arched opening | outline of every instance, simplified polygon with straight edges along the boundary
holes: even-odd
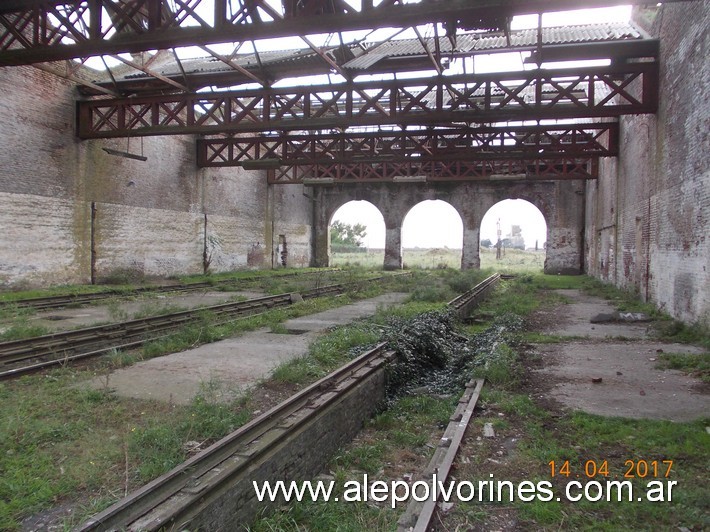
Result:
[[[425,200],[414,206],[405,216],[402,227],[403,262],[405,268],[441,268],[445,267],[460,268],[463,239],[463,223],[460,215],[455,208],[445,201],[437,200]]]
[[[496,203],[487,211],[482,220],[480,230],[480,246],[481,268],[493,268],[497,270],[525,272],[539,272],[543,270],[546,255],[547,225],[544,215],[534,204],[522,199],[508,199]]]
[[[377,268],[381,268],[384,260],[385,234],[385,224],[383,216],[377,207],[369,202],[362,200],[347,202],[335,211],[329,223],[328,237],[330,245],[329,265],[334,266],[359,266]]]

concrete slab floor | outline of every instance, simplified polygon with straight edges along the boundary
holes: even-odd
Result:
[[[597,314],[614,312],[613,306],[608,301],[574,290],[559,290],[572,301],[557,310],[555,323],[544,330],[549,334],[564,336],[586,336],[587,340],[578,340],[557,344],[540,344],[536,346],[546,365],[538,374],[553,381],[550,396],[571,408],[598,415],[687,421],[707,416],[710,412],[710,395],[704,392],[700,381],[677,371],[656,369],[660,353],[698,354],[704,352],[702,348],[681,344],[668,344],[651,340],[646,325],[621,323],[591,325],[588,321]],[[616,341],[608,339],[617,337],[634,338],[630,341]]]
[[[138,314],[153,315],[169,307],[180,309],[189,309],[220,304],[239,296],[249,299],[264,296],[264,293],[255,291],[200,291],[180,295],[158,294],[140,296],[136,299],[125,301],[118,301],[112,304],[99,304],[80,307],[51,310],[39,312],[31,318],[33,324],[40,325],[52,331],[67,330],[83,327],[87,327],[100,323],[111,323],[133,319]]]
[[[275,334],[265,329],[246,333],[241,336],[201,346],[190,350],[145,361],[93,379],[88,384],[95,389],[109,388],[122,397],[158,400],[178,404],[188,404],[198,392],[208,387],[216,399],[227,401],[242,393],[265,377],[279,364],[307,353],[309,344],[327,329],[373,315],[378,308],[396,305],[404,301],[410,294],[402,293],[391,293],[285,322],[286,329],[300,334]]]
[[[591,319],[600,314],[611,314],[616,310],[608,300],[588,295],[577,289],[562,289],[554,291],[569,300],[568,304],[555,311],[556,317],[552,324],[541,331],[546,334],[565,336],[579,336],[597,339],[614,338],[648,338],[648,323],[624,323],[620,322],[590,323]]]

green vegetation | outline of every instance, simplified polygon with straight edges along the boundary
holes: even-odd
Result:
[[[172,335],[147,344],[141,352],[125,353],[116,351],[100,359],[89,369],[67,367],[0,383],[0,449],[0,530],[18,530],[22,519],[38,511],[67,502],[79,502],[64,525],[74,526],[145,482],[165,472],[187,458],[189,454],[228,433],[248,420],[261,405],[253,405],[251,396],[238,391],[221,389],[213,383],[206,383],[201,393],[187,406],[118,398],[110,392],[110,371],[140,360],[262,327],[277,328],[284,320],[346,304],[356,298],[373,296],[387,288],[379,283],[366,283],[363,287],[344,296],[315,299],[224,324],[206,311],[201,321]],[[308,380],[314,380],[342,362],[343,350],[376,337],[376,333],[359,332],[357,324],[352,330],[337,330],[325,336],[312,348],[313,359],[325,365],[307,375]],[[86,381],[92,378],[104,383],[104,389],[86,389]],[[387,280],[402,290],[409,282],[406,278],[394,278]],[[238,397],[225,403],[225,397]]]
[[[544,267],[545,251],[536,251],[506,250],[505,256],[500,260],[496,260],[494,250],[482,249],[480,253],[482,270],[490,269],[504,273],[528,272],[533,273],[540,273]],[[403,261],[406,269],[459,269],[461,265],[461,250],[447,248],[421,249],[417,248],[413,249],[405,248],[403,252]],[[373,269],[382,269],[384,258],[384,250],[376,249],[369,249],[365,252],[333,252],[331,262],[334,266],[343,267],[363,267]]]
[[[106,506],[126,492],[183,461],[190,454],[184,443],[191,441],[204,442],[213,440],[244,423],[250,414],[243,399],[229,403],[218,402],[215,397],[215,388],[208,386],[187,406],[117,398],[107,390],[86,389],[82,384],[88,374],[63,368],[41,376],[24,377],[18,381],[0,384],[0,468],[0,530],[19,530],[19,521],[25,516],[83,493],[92,494],[85,514],[75,515],[68,524],[75,525],[82,519]]]
[[[12,321],[12,325],[11,325],[0,333],[0,341],[5,342],[5,341],[20,340],[44,335],[49,333],[49,331],[46,327],[30,323],[27,318],[21,317]]]
[[[657,365],[658,369],[673,369],[682,371],[701,379],[703,382],[710,383],[710,352],[699,354],[673,353],[663,353],[659,355],[659,361]]]
[[[411,474],[425,466],[436,442],[440,427],[446,425],[456,402],[455,396],[447,398],[425,396],[401,397],[384,412],[373,419],[353,443],[332,459],[327,469],[336,482],[334,495],[342,497],[342,486],[349,480],[362,482],[364,473],[368,475],[369,482],[395,477],[400,479],[402,474]],[[393,509],[386,503],[305,501],[283,507],[271,515],[261,519],[250,528],[253,532],[296,530],[331,530],[360,532],[364,530],[393,530],[403,506]]]
[[[583,276],[547,276],[531,273],[500,283],[490,299],[473,314],[475,324],[463,328],[449,321],[442,309],[447,300],[477,283],[490,272],[415,271],[412,278],[390,278],[388,288],[412,292],[411,300],[403,306],[377,313],[373,319],[336,329],[313,344],[307,356],[280,366],[264,389],[290,390],[314,381],[384,338],[412,353],[409,393],[392,399],[387,410],[373,419],[357,439],[333,459],[327,469],[340,487],[348,479],[361,480],[364,472],[373,480],[400,479],[424,468],[458,399],[460,383],[474,376],[488,379],[468,435],[479,434],[484,422],[494,425],[496,440],[470,438],[464,460],[457,464],[457,479],[487,480],[489,473],[511,482],[550,480],[549,460],[567,460],[580,471],[587,460],[608,460],[616,475],[626,459],[675,460],[672,478],[678,482],[673,503],[570,503],[564,502],[460,503],[451,511],[449,529],[487,528],[489,515],[508,512],[522,528],[542,530],[575,529],[704,529],[708,527],[707,459],[710,445],[705,429],[710,420],[686,423],[606,418],[563,410],[540,399],[545,393],[527,386],[536,355],[527,351],[529,343],[560,343],[574,339],[524,330],[526,321],[539,309],[564,304],[568,299],[550,290],[569,287],[603,294],[625,310],[645,309],[629,296]],[[72,527],[146,481],[172,468],[191,454],[247,421],[263,405],[251,396],[208,383],[188,406],[122,399],[109,392],[110,370],[144,359],[259,328],[285,333],[284,320],[381,293],[379,283],[365,283],[360,289],[345,296],[308,301],[226,324],[206,311],[199,323],[146,345],[140,353],[115,352],[86,369],[64,368],[0,384],[0,530],[18,530],[22,519],[38,511],[67,503],[75,505],[64,527]],[[391,530],[403,508],[391,509],[387,504],[306,502],[285,507],[256,524],[252,530]],[[659,366],[679,369],[708,380],[710,362],[707,355],[659,354]],[[662,338],[706,342],[707,330],[677,324],[654,310]],[[286,277],[270,285],[273,290],[289,291],[303,286]],[[92,377],[105,378],[105,389],[86,389],[85,382]],[[341,272],[340,282],[372,274],[365,271]],[[328,284],[330,274],[312,275],[309,284]],[[558,476],[551,482],[559,493],[567,479]],[[509,443],[511,451],[501,459],[499,442]],[[426,357],[415,355],[425,345]]]
[[[367,227],[361,224],[347,224],[336,220],[330,227],[330,242],[333,250],[341,252],[358,252],[366,235]]]
[[[460,373],[487,378],[479,414],[473,419],[469,434],[480,434],[484,423],[491,423],[497,432],[495,440],[470,438],[464,454],[466,459],[457,465],[456,478],[474,481],[494,478],[513,482],[551,480],[555,493],[561,494],[568,479],[561,474],[550,480],[550,461],[570,461],[574,474],[583,473],[587,459],[599,465],[606,459],[616,481],[626,471],[625,461],[674,459],[672,479],[678,482],[672,503],[630,502],[569,503],[565,501],[500,503],[487,501],[456,504],[443,526],[449,529],[489,529],[491,516],[505,515],[525,529],[546,530],[572,529],[597,530],[706,529],[710,512],[706,473],[710,444],[705,428],[710,419],[689,423],[611,418],[564,410],[539,401],[539,391],[527,389],[528,367],[537,363],[536,355],[525,350],[528,343],[562,343],[576,339],[518,329],[522,319],[530,317],[537,309],[565,304],[567,299],[549,291],[558,288],[594,290],[596,283],[582,276],[573,277],[532,275],[501,283],[494,296],[476,312],[477,326],[468,328],[470,338],[463,344],[477,353]],[[374,419],[363,433],[330,463],[328,469],[338,485],[367,473],[371,480],[401,479],[403,473],[422,469],[428,460],[427,444],[440,435],[456,394],[431,396],[432,389],[416,389],[414,383],[408,388],[418,394],[397,398],[388,410]],[[323,527],[344,530],[391,530],[399,515],[386,506],[319,502],[292,504],[254,526],[254,530],[314,530]],[[436,379],[435,367],[447,356],[439,342],[449,337],[444,317],[440,312],[415,318],[410,329],[403,322],[391,328],[413,343],[432,345],[419,361],[420,369]],[[680,355],[660,354],[660,366],[677,368],[705,377],[708,369],[708,355]],[[423,298],[422,289],[415,291],[412,305],[448,298],[446,283],[437,275]],[[632,482],[640,494],[649,479],[636,479]],[[427,408],[428,401],[438,402],[440,416]],[[514,448],[510,453],[500,450],[502,441]],[[413,431],[410,423],[420,415],[427,419],[415,422]],[[508,322],[502,334],[499,321]],[[600,473],[596,480],[605,481]]]
[[[588,471],[602,470],[604,460],[609,473],[599,472],[588,479],[603,482],[607,480],[622,480],[629,467],[627,460],[661,463],[659,478],[635,478],[631,480],[636,494],[644,493],[648,480],[666,481],[664,460],[673,459],[671,479],[677,481],[673,494],[673,502],[658,503],[633,501],[569,502],[516,501],[508,505],[523,528],[541,530],[576,529],[583,530],[668,530],[680,528],[701,529],[707,528],[708,502],[708,489],[705,481],[710,442],[705,431],[706,420],[689,423],[609,418],[577,412],[551,412],[541,407],[528,395],[519,391],[487,390],[482,396],[485,415],[475,419],[472,431],[479,432],[485,423],[493,423],[499,440],[509,441],[512,437],[518,441],[515,452],[508,455],[504,466],[495,467],[487,458],[495,454],[493,443],[484,440],[475,455],[471,455],[471,462],[458,471],[459,475],[472,481],[487,480],[491,471],[497,480],[508,480],[518,483],[523,480],[552,482],[552,490],[559,495],[563,494],[567,482],[571,480],[587,481],[586,464],[591,460]],[[453,520],[480,526],[500,504],[488,501],[477,502],[458,504]],[[560,474],[559,469],[566,459],[570,462],[570,475]],[[552,478],[550,462],[554,460],[558,466],[556,476]]]

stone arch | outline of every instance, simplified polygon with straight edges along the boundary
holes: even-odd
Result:
[[[365,199],[353,199],[346,201],[341,201],[337,207],[332,210],[327,221],[328,228],[327,237],[327,241],[330,248],[330,235],[331,227],[333,223],[344,208],[346,209],[354,204],[362,204],[365,217],[379,216],[379,220],[374,224],[368,225],[368,230],[377,233],[381,233],[384,239],[385,224],[384,217],[381,209],[377,207],[374,203]],[[345,223],[361,223],[367,221],[361,218],[356,218],[351,215],[346,217]],[[329,249],[328,253],[329,259],[328,261],[329,265],[334,265],[333,260],[333,250]],[[382,248],[384,257],[384,241],[377,246]],[[364,245],[367,247],[367,240]]]
[[[490,239],[494,246],[496,242],[495,227],[496,220],[503,216],[501,227],[501,238],[505,239],[512,225],[521,225],[523,232],[524,241],[516,242],[512,245],[522,244],[526,249],[535,246],[542,250],[543,243],[547,242],[549,224],[542,211],[530,201],[520,198],[514,199],[504,199],[492,205],[483,215],[481,219],[481,240],[485,237]],[[544,224],[544,233],[532,236],[531,226],[540,223]],[[508,211],[501,215],[500,210]],[[528,229],[526,235],[526,226]]]
[[[453,245],[454,249],[463,249],[463,218],[459,210],[450,202],[443,199],[421,199],[409,208],[404,215],[401,223],[402,231],[403,257],[407,246],[412,247],[413,243],[411,234],[406,229],[418,231],[419,241],[426,248],[434,248],[449,247]],[[443,229],[454,235],[453,240],[448,234],[445,238],[440,230],[437,236],[429,235],[427,225],[435,224],[441,229],[442,222],[447,224]],[[430,266],[435,267],[440,264],[435,261],[442,259],[432,256],[433,263],[423,263],[424,267]],[[411,218],[418,215],[419,219]],[[428,219],[421,220],[425,215]],[[460,255],[457,262],[460,262]]]
[[[580,181],[528,181],[510,182],[484,181],[402,184],[394,183],[338,184],[331,186],[306,187],[308,195],[313,194],[314,207],[313,244],[313,265],[322,266],[327,265],[329,253],[327,229],[333,213],[342,205],[352,200],[367,200],[379,209],[384,218],[386,231],[384,267],[389,270],[402,268],[401,245],[401,227],[405,216],[413,206],[425,200],[444,200],[457,210],[463,221],[463,249],[461,263],[463,269],[480,267],[479,243],[480,225],[484,214],[496,203],[505,199],[524,199],[536,206],[542,213],[547,223],[548,243],[545,269],[546,273],[580,273],[584,240],[584,183]]]

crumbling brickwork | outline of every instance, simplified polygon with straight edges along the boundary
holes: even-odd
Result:
[[[661,65],[659,107],[657,115],[625,117],[621,119],[621,151],[617,160],[603,161],[600,179],[587,185],[586,225],[586,268],[589,273],[629,290],[658,305],[673,316],[684,321],[710,323],[710,181],[709,153],[710,105],[707,100],[710,93],[709,51],[710,4],[706,2],[685,2],[678,4],[665,4],[661,7],[634,11],[635,18],[647,31],[661,40]]]
[[[43,285],[86,282],[110,278],[114,273],[128,271],[137,275],[161,276],[200,273],[208,266],[210,271],[272,267],[273,235],[285,234],[289,243],[289,266],[299,266],[310,263],[311,235],[311,201],[301,195],[302,187],[288,186],[274,193],[267,184],[263,171],[248,171],[238,168],[200,170],[196,166],[194,136],[182,136],[83,141],[77,139],[74,132],[76,91],[72,83],[32,67],[0,68],[0,118],[2,122],[0,160],[0,286]],[[147,156],[146,162],[106,154],[102,147]]]

